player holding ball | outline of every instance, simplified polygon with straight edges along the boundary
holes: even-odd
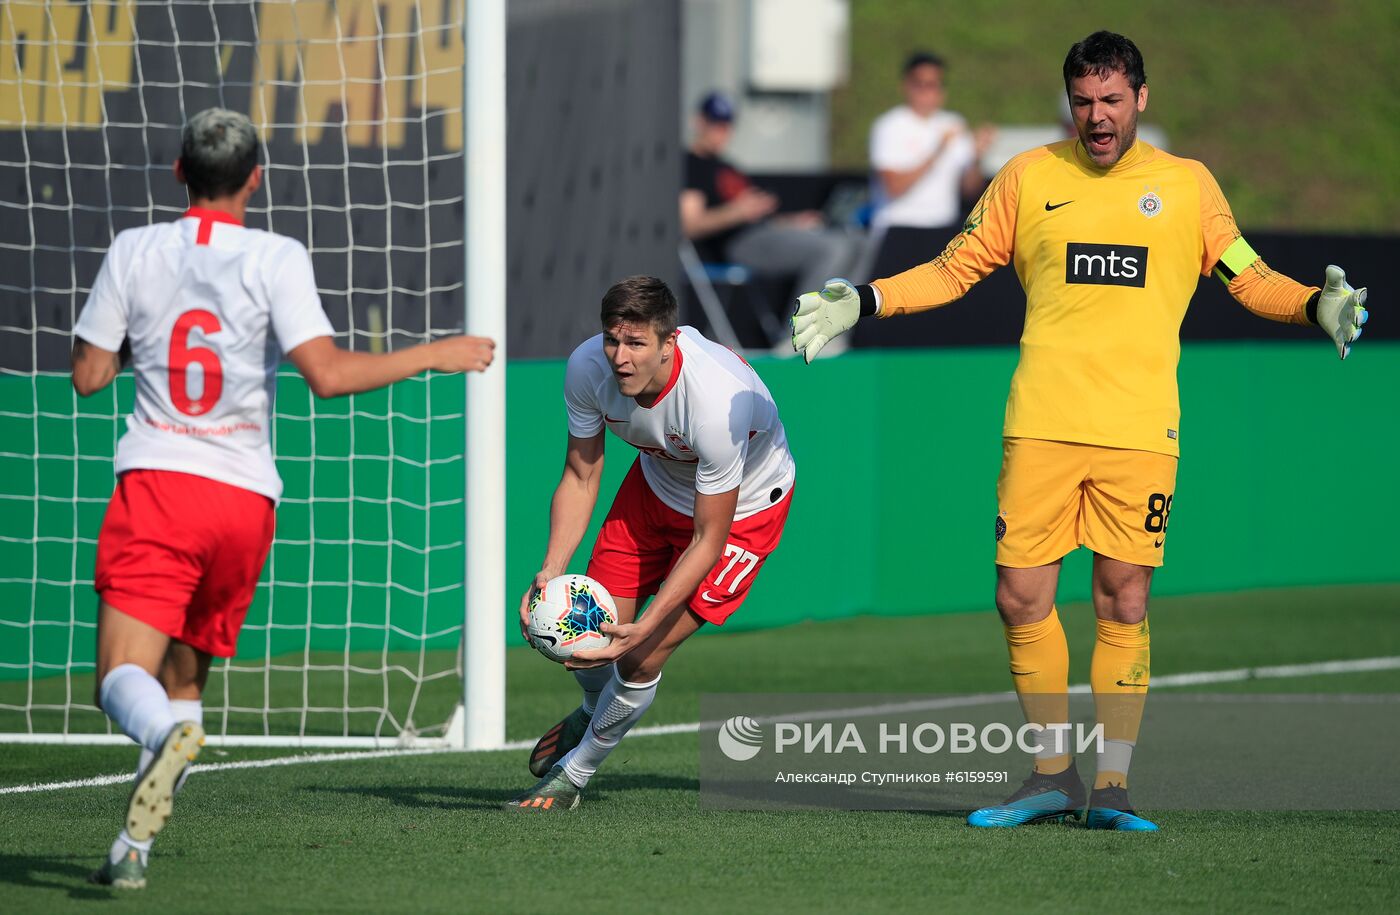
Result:
[[[568,430],[567,462],[551,503],[550,532],[544,562],[520,602],[522,634],[528,628],[530,598],[553,578],[562,575],[586,531],[597,499],[604,461],[605,430],[609,429],[641,452],[620,487],[596,541],[586,573],[613,595],[620,623],[601,627],[612,642],[603,649],[576,652],[568,663],[583,690],[582,704],[546,733],[533,749],[528,766],[540,781],[506,805],[518,810],[555,812],[577,808],[581,792],[606,757],[652,703],[666,658],[706,622],[721,626],[744,601],[760,567],[778,545],[790,507],[795,468],[775,402],[758,374],[739,356],[688,327],[677,328],[677,300],[661,279],[634,275],[612,286],[601,301],[602,333],[580,344],[568,361],[565,383]],[[637,610],[654,596],[639,620]]]

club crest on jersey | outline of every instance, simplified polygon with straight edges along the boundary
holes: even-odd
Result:
[[[1137,206],[1140,212],[1147,218],[1151,218],[1159,214],[1163,205],[1161,198],[1154,192],[1149,191],[1141,196],[1138,201]]]
[[[666,438],[667,442],[677,451],[686,456],[690,456],[694,454],[693,450],[686,444],[677,430],[673,429],[667,433]]]

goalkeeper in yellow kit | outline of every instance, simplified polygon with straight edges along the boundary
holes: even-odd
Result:
[[[793,344],[810,362],[822,346],[866,316],[891,317],[952,303],[999,266],[1013,263],[1027,295],[1026,319],[1006,410],[996,526],[997,606],[1004,624],[1013,681],[1028,720],[1045,725],[1068,722],[1068,646],[1053,604],[1062,557],[1082,544],[1094,551],[1092,591],[1098,626],[1090,681],[1105,734],[1085,823],[1093,828],[1155,831],[1156,825],[1132,812],[1126,780],[1149,680],[1148,594],[1153,569],[1161,565],[1177,468],[1179,411],[1176,375],[1180,325],[1199,276],[1214,273],[1245,308],[1271,321],[1321,325],[1344,360],[1366,319],[1366,289],[1352,290],[1339,267],[1327,267],[1324,287],[1304,286],[1271,270],[1243,239],[1217,183],[1201,163],[1167,154],[1136,139],[1136,124],[1149,99],[1141,54],[1131,40],[1103,30],[1072,46],[1064,64],[1064,77],[1078,137],[1021,153],[1002,169],[966,220],[964,228],[934,261],[864,287],[832,279],[821,292],[801,295],[793,322]],[[1068,747],[1052,738],[1047,730],[1030,779],[1003,804],[971,813],[971,826],[1012,826],[1079,814],[1086,806],[1085,790]]]

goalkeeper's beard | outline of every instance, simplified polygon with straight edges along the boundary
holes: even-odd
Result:
[[[1107,169],[1115,165],[1130,148],[1135,144],[1137,135],[1136,128],[1138,119],[1134,118],[1133,122],[1120,130],[1114,129],[1113,133],[1116,146],[1111,146],[1109,151],[1110,159],[1103,161],[1095,157],[1094,146],[1091,134],[1104,131],[1095,131],[1086,124],[1079,134],[1079,138],[1082,145],[1091,159],[1098,167]]]

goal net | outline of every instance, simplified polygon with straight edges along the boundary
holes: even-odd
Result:
[[[133,391],[129,373],[92,399],[77,399],[67,378],[70,331],[113,236],[125,228],[177,218],[187,204],[171,169],[185,118],[212,105],[250,112],[264,144],[265,181],[248,214],[248,225],[292,236],[308,244],[325,306],[342,345],[380,351],[462,329],[463,0],[239,0],[6,0],[0,12],[0,487],[0,740],[124,741],[92,703],[97,598],[91,588],[96,539],[114,481],[112,458]],[[280,373],[273,428],[275,454],[286,485],[274,544],[234,658],[214,666],[205,695],[205,727],[226,742],[377,745],[446,740],[461,694],[459,660],[464,601],[464,415],[461,377],[423,375],[377,393],[316,402],[295,372]]]

